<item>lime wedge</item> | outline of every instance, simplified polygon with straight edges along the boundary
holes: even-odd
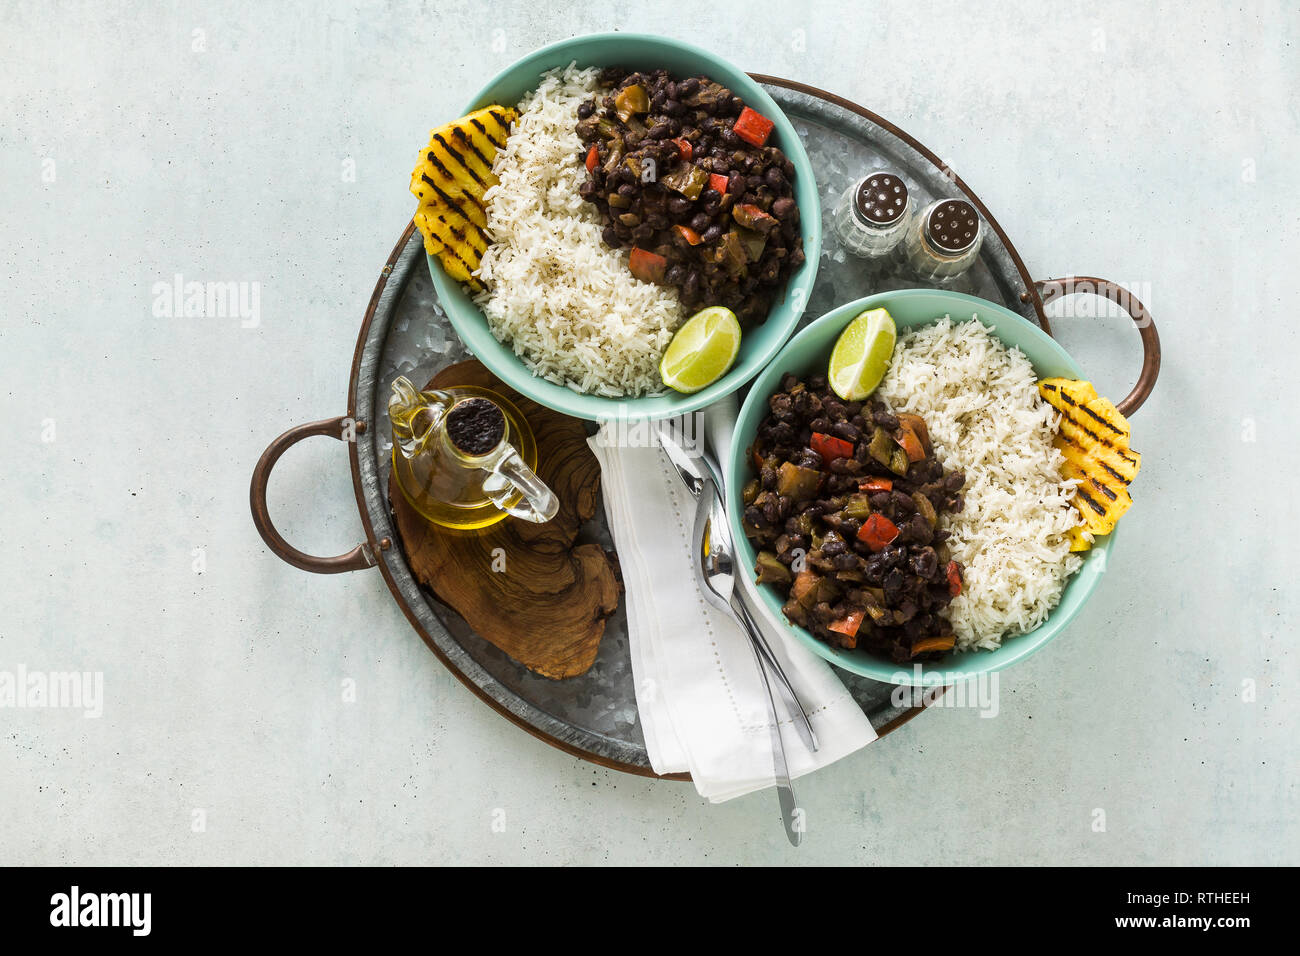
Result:
[[[678,392],[691,393],[698,391],[715,382],[729,370],[737,355],[741,338],[741,328],[735,315],[729,308],[715,306],[706,308],[691,317],[679,327],[661,358],[660,371],[664,384]]]
[[[886,373],[896,340],[896,326],[886,309],[881,308],[866,311],[854,319],[842,332],[835,345],[831,355],[828,372],[829,383],[836,394],[845,401],[862,401],[877,388]]]

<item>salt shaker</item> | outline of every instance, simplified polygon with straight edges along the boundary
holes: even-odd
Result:
[[[983,237],[982,223],[977,212],[968,201],[957,199],[940,199],[927,206],[909,227],[899,248],[906,265],[918,279],[939,283],[954,279],[966,271],[977,258]]]
[[[890,254],[902,239],[911,220],[912,205],[906,184],[897,174],[879,169],[860,179],[844,192],[834,209],[833,220],[836,232],[846,250],[859,257],[869,260],[882,260]]]

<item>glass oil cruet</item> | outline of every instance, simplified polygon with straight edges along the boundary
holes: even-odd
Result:
[[[393,439],[392,466],[397,485],[415,510],[431,522],[454,529],[466,530],[486,528],[509,515],[535,524],[554,518],[560,506],[557,497],[534,473],[538,450],[531,430],[520,411],[502,396],[478,386],[459,386],[441,390],[420,391],[404,375],[394,381],[388,407]]]

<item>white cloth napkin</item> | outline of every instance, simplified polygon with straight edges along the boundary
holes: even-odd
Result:
[[[700,794],[717,803],[773,785],[774,778],[767,696],[749,640],[739,625],[704,600],[691,563],[695,543],[690,540],[697,506],[659,446],[655,428],[636,429],[608,421],[589,441],[601,465],[603,497],[622,572],[637,701],[651,764],[657,773],[689,771]],[[821,747],[815,754],[806,747],[777,696],[777,711],[792,779],[836,761],[877,738],[873,727],[828,664],[785,634],[788,624],[774,621],[757,597],[748,569],[739,569],[755,615],[811,719]],[[737,411],[735,398],[713,405],[705,415],[705,432],[718,460],[725,462]]]

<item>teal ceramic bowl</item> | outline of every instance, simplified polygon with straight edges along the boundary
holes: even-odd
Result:
[[[865,309],[886,307],[902,333],[949,315],[956,322],[976,316],[1006,344],[1021,349],[1040,376],[1084,377],[1081,368],[1055,340],[1025,319],[994,303],[961,293],[919,289],[882,293],[850,302],[813,321],[795,337],[756,378],[741,409],[726,468],[730,527],[736,543],[738,565],[751,577],[757,553],[743,532],[739,490],[754,475],[747,450],[753,444],[759,424],[768,412],[768,398],[778,390],[781,377],[788,372],[802,376],[825,374],[832,348],[843,329]],[[933,686],[1000,670],[1035,653],[1064,630],[1098,586],[1116,535],[1112,534],[1099,539],[1065,589],[1062,600],[1043,624],[1028,634],[1005,639],[999,650],[953,653],[935,663],[921,665],[919,674],[912,666],[895,664],[861,650],[844,651],[828,646],[807,631],[788,622],[780,610],[782,602],[773,586],[757,585],[762,610],[776,629],[783,631],[832,664],[868,678],[900,685]]]
[[[795,197],[800,209],[806,263],[791,278],[782,301],[774,305],[765,322],[745,333],[735,365],[723,378],[697,393],[682,395],[674,392],[644,398],[616,399],[581,394],[533,375],[508,346],[495,340],[482,313],[459,283],[448,277],[436,259],[428,257],[434,287],[454,329],[476,357],[504,382],[536,402],[566,414],[591,420],[626,417],[669,417],[702,408],[737,390],[770,361],[794,331],[813,286],[821,250],[820,204],[813,170],[799,136],[771,97],[741,70],[712,53],[683,42],[656,36],[616,33],[585,36],[562,41],[536,51],[496,76],[468,103],[466,112],[494,103],[513,105],[534,88],[543,72],[575,62],[580,66],[621,66],[636,69],[664,68],[677,75],[705,74],[724,85],[776,124],[769,142],[780,147],[795,166]]]

